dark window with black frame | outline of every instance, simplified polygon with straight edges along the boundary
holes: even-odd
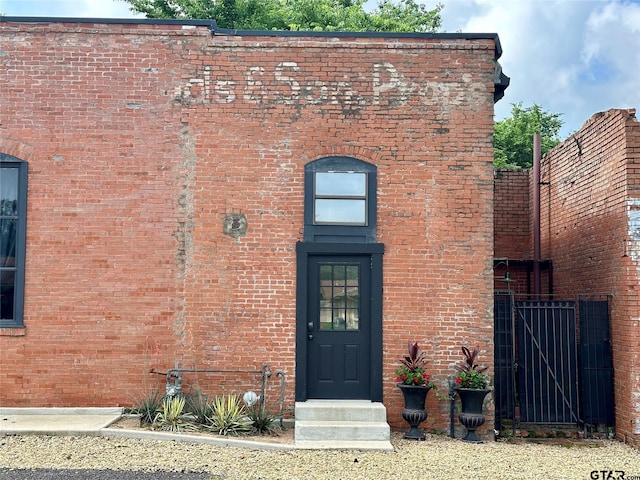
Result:
[[[305,241],[324,242],[374,243],[376,239],[376,167],[366,162],[350,157],[327,157],[310,163],[305,166]]]
[[[27,163],[7,154],[0,153],[0,327],[23,327],[24,275],[26,236]]]

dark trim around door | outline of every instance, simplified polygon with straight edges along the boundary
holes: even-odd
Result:
[[[384,243],[340,243],[298,242],[296,246],[297,255],[296,320],[296,368],[295,395],[296,401],[307,401],[307,340],[306,319],[308,308],[308,267],[310,255],[320,256],[359,255],[369,255],[371,259],[371,319],[370,342],[371,353],[370,376],[370,400],[377,402],[382,402],[382,301],[383,291],[382,258],[384,251]]]

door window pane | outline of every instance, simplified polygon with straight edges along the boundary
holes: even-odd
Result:
[[[359,265],[333,264],[320,265],[320,303],[319,307],[320,317],[320,330],[359,330],[359,282],[360,278]]]

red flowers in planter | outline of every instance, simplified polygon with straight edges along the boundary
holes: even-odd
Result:
[[[405,355],[400,361],[400,367],[395,370],[396,378],[396,383],[400,383],[406,385],[433,387],[434,385],[429,381],[430,375],[425,371],[426,361],[426,354],[419,349],[418,343],[409,341],[408,344],[408,355]]]

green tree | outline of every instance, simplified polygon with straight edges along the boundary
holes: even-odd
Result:
[[[541,154],[545,153],[560,143],[559,131],[564,122],[560,119],[562,114],[545,112],[538,104],[526,108],[522,108],[522,102],[512,104],[511,117],[495,123],[494,128],[494,167],[499,168],[531,168],[533,159],[533,135],[538,132],[541,137]]]
[[[262,30],[333,31],[411,32],[434,32],[440,29],[442,4],[438,4],[431,10],[413,0],[380,0],[376,9],[366,13],[363,7],[366,0],[121,0],[130,4],[133,12],[142,13],[148,18],[175,19],[214,19],[220,28]]]

